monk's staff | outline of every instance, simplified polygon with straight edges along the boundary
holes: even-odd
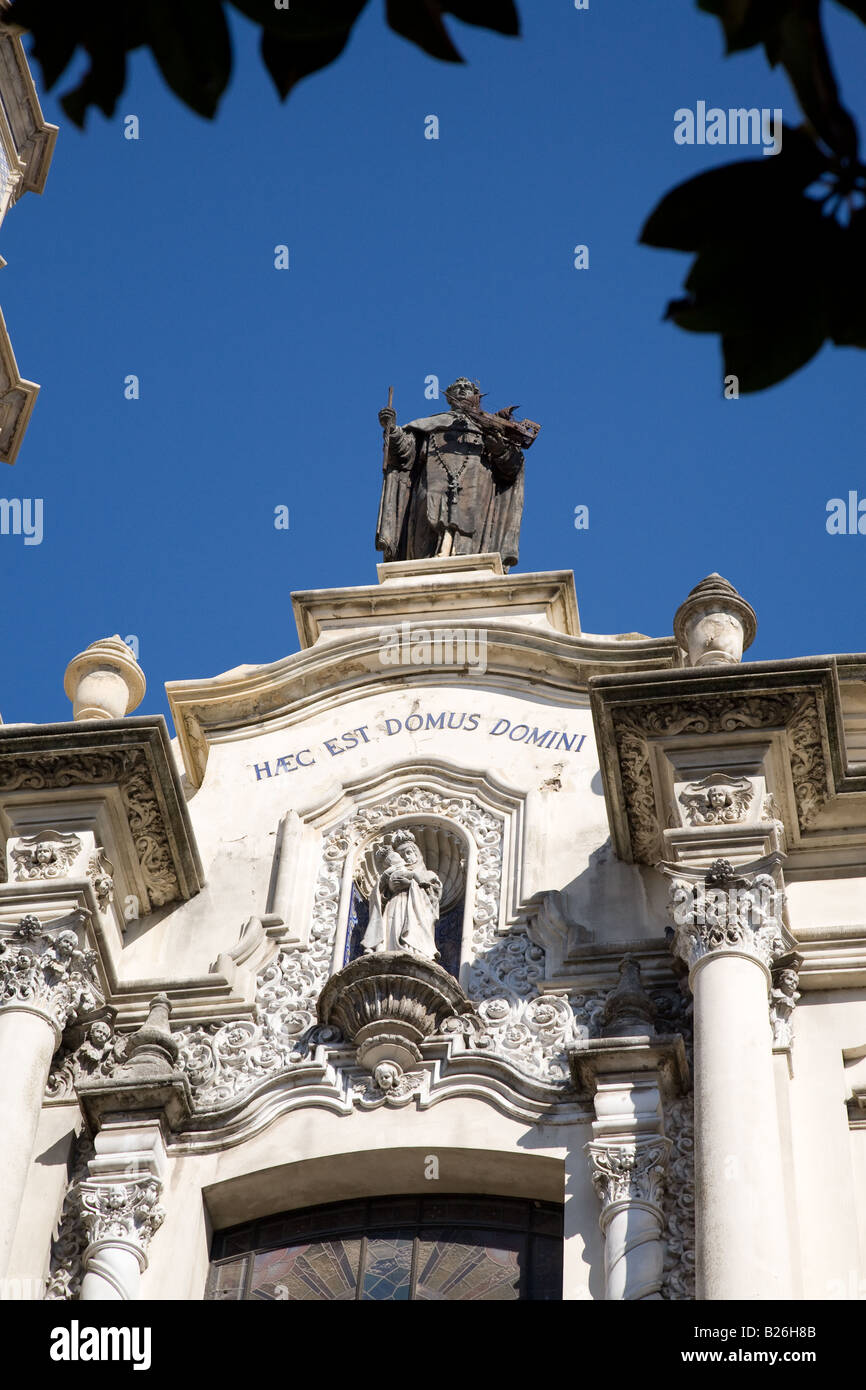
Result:
[[[384,430],[383,473],[387,471],[391,430],[392,429],[390,419]],[[387,404],[389,411],[393,406],[393,398],[394,390],[393,386],[389,386],[388,391],[388,400]]]

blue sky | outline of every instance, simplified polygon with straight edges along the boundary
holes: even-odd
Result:
[[[514,402],[543,428],[528,460],[520,569],[574,569],[584,630],[669,634],[676,606],[703,575],[718,569],[754,604],[760,623],[752,660],[863,650],[866,536],[828,536],[825,503],[854,489],[866,497],[864,354],[828,349],[790,381],[757,396],[723,401],[718,340],[685,334],[660,320],[667,300],[678,293],[690,259],[636,244],[645,215],[674,183],[743,152],[674,144],[674,110],[687,105],[782,107],[791,124],[800,119],[785,80],[756,52],[724,60],[717,21],[673,0],[650,4],[522,0],[524,37],[514,41],[452,22],[466,66],[441,65],[386,29],[380,3],[370,4],[342,57],[280,104],[257,55],[255,30],[232,11],[236,71],[214,123],[193,116],[169,93],[146,53],[133,54],[128,87],[111,122],[92,111],[84,134],[67,123],[54,97],[41,92],[46,117],[62,126],[44,196],[27,195],[0,227],[2,304],[21,373],[43,386],[17,464],[2,476],[6,497],[44,499],[43,544],[1,535],[4,651],[0,709],[6,722],[71,718],[61,681],[69,658],[99,636],[136,634],[149,688],[139,713],[167,711],[162,683],[277,659],[297,649],[290,591],[375,582],[374,535],[382,457],[377,413],[392,383],[400,421],[431,413],[424,377],[479,377],[490,409]],[[829,35],[843,91],[855,113],[866,52],[866,27],[830,5]],[[139,116],[141,139],[123,139],[123,116]],[[575,244],[589,245],[589,270],[573,269]],[[290,247],[290,270],[274,269],[274,245]],[[590,530],[574,530],[576,505],[590,506]],[[124,377],[140,377],[140,400],[124,399]],[[424,139],[426,115],[439,116],[440,140]],[[276,506],[290,507],[290,530],[274,529]]]

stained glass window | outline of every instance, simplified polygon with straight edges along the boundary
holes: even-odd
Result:
[[[410,1196],[341,1203],[265,1219],[215,1235],[207,1300],[318,1301],[560,1301],[562,1297],[562,1209],[554,1204],[508,1198],[449,1196],[433,1199]]]

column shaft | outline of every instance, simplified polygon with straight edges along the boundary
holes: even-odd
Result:
[[[769,974],[755,958],[728,950],[705,955],[693,968],[691,981],[694,995],[695,1045],[696,1220],[697,1296],[699,1300],[778,1299],[790,1297],[790,1268],[777,1111],[772,1062],[772,1042],[767,1000]]]
[[[86,1271],[79,1296],[79,1301],[137,1301],[140,1297],[142,1258],[132,1246],[119,1243],[105,1243],[88,1251]]]
[[[0,1011],[0,1278],[7,1272],[20,1210],[31,1164],[50,1063],[57,1044],[57,1032],[44,1015],[26,1009],[7,1007]]]

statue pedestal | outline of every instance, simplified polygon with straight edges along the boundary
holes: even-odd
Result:
[[[421,1060],[419,1044],[439,1031],[445,1020],[474,1012],[473,1007],[454,977],[433,962],[403,952],[382,952],[359,957],[329,980],[318,999],[317,1010],[321,1024],[338,1027],[347,1039],[357,1047],[359,1063],[371,1071],[382,1062],[391,1062],[404,1069]]]

